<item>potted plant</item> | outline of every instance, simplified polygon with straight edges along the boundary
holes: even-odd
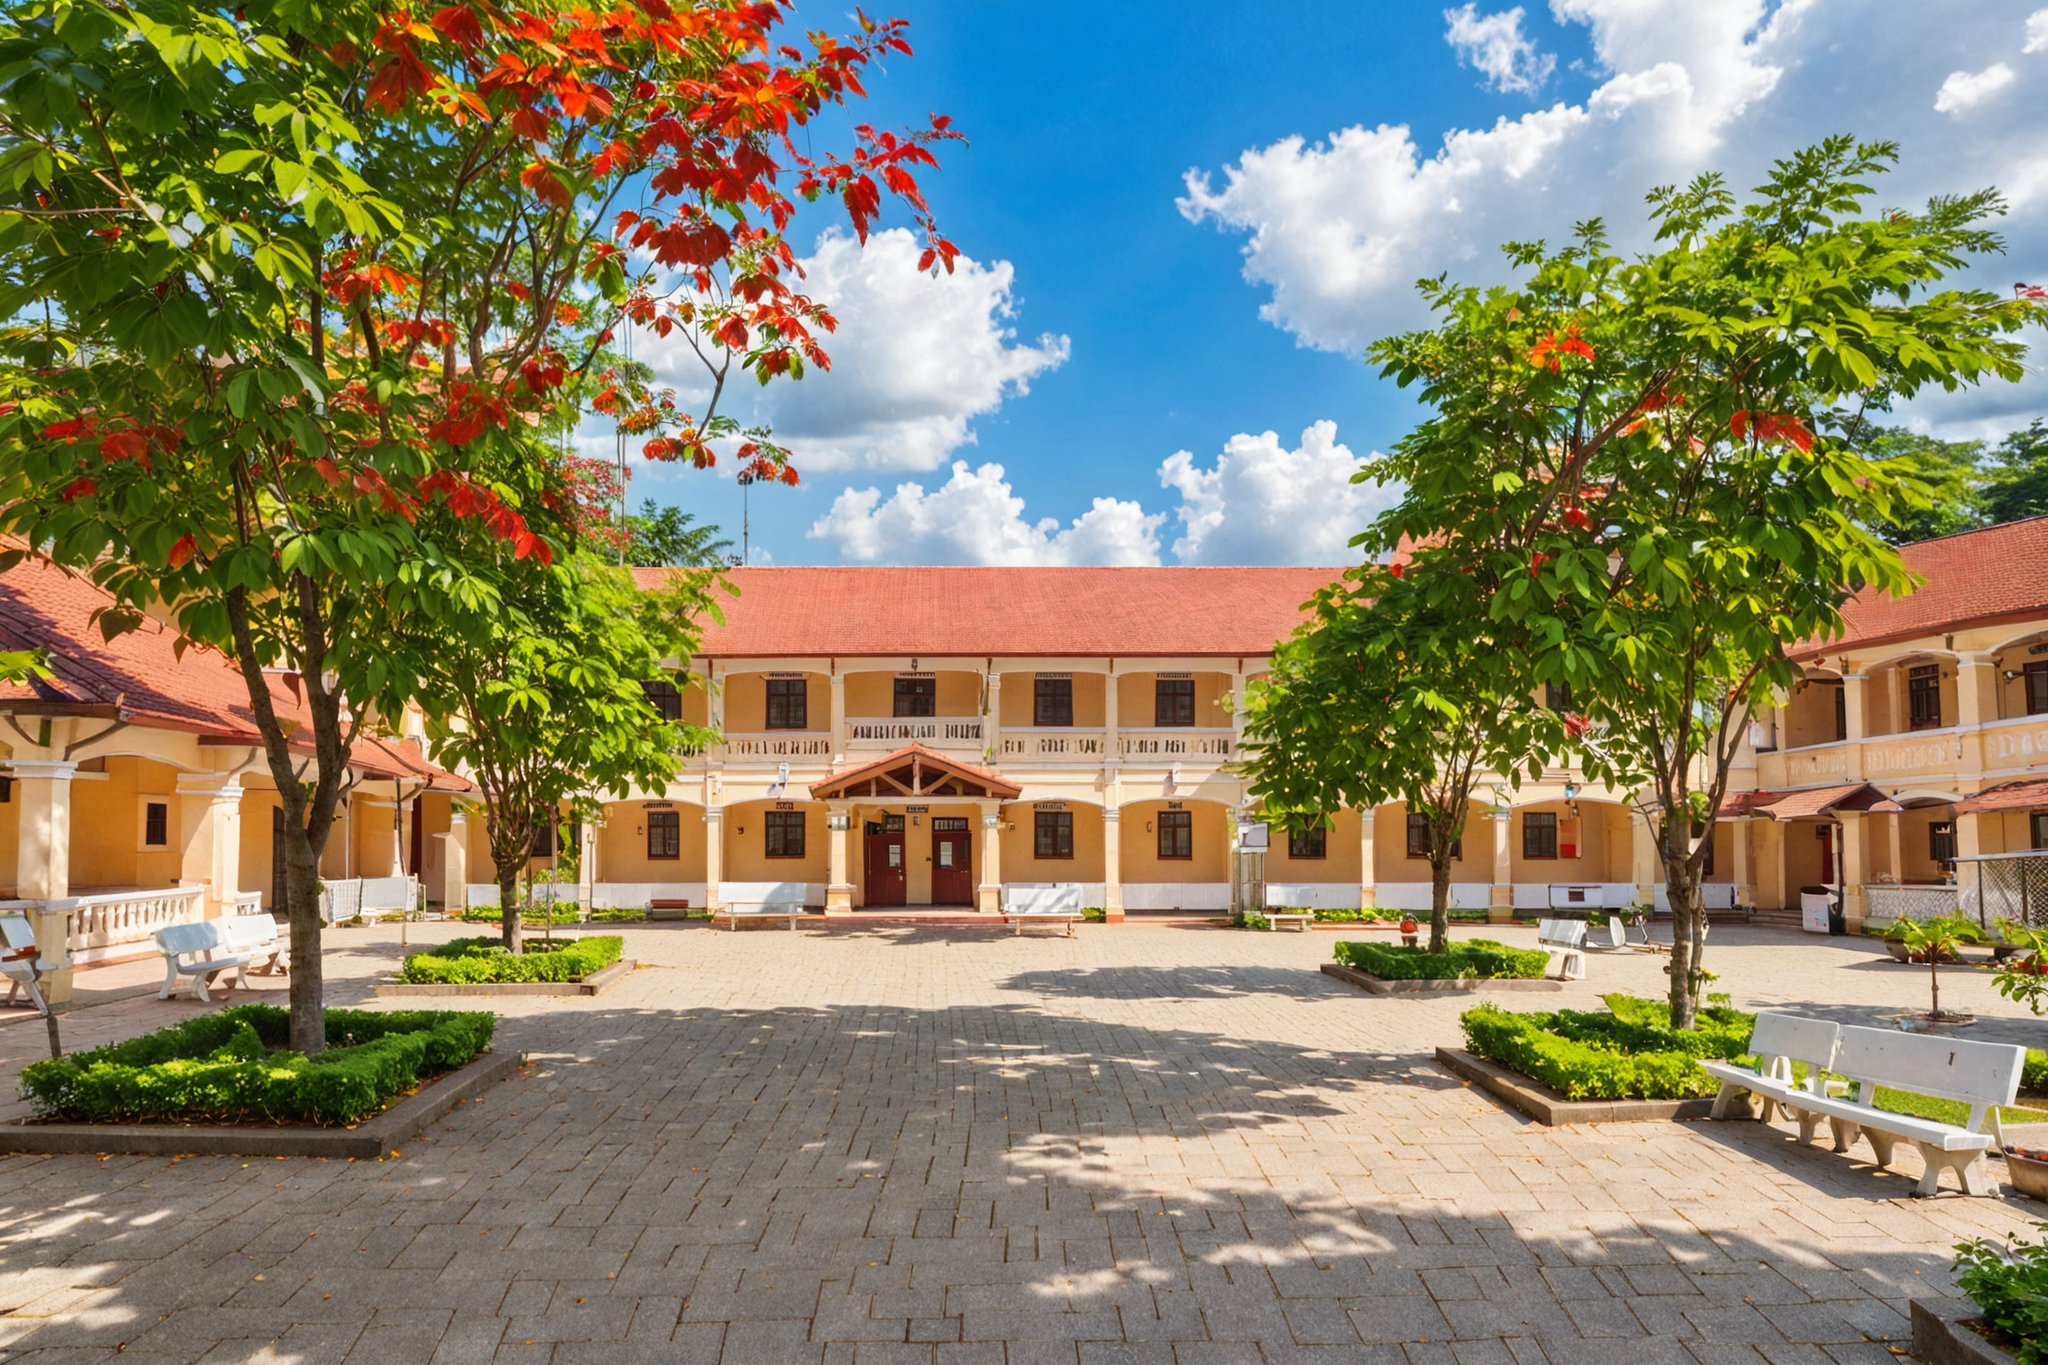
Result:
[[[1413,914],[1404,914],[1399,924],[1399,931],[1403,938],[1404,945],[1411,947],[1418,946],[1419,924]]]
[[[1895,938],[1905,949],[1908,961],[1926,963],[1930,970],[1931,1008],[1927,1013],[1910,1017],[1903,1022],[1935,1027],[1955,1027],[1974,1023],[1974,1016],[1942,1011],[1939,1000],[1939,967],[1944,962],[1954,962],[1962,944],[1981,941],[1983,936],[1979,928],[1959,913],[1922,920],[1901,919],[1887,934],[1888,940]]]

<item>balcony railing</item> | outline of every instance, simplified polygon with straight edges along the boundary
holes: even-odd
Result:
[[[804,731],[753,733],[728,733],[720,749],[726,758],[754,758],[774,760],[809,758],[829,760],[832,753],[832,741],[829,733]]]
[[[980,748],[983,742],[983,722],[981,716],[939,716],[935,717],[854,717],[847,720],[850,749],[891,749],[914,743],[937,747],[965,747]]]
[[[64,951],[71,966],[83,966],[112,957],[131,955],[151,940],[157,929],[203,919],[205,887],[204,886],[114,892],[42,902],[45,916],[64,913]]]
[[[1187,757],[1229,758],[1234,751],[1235,733],[1229,728],[1198,729],[1185,727],[1122,729],[1118,735],[1118,752],[1122,757],[1177,759]]]
[[[1105,732],[1061,727],[1003,729],[1001,736],[1000,757],[1007,760],[1072,759],[1099,760],[1106,751]]]

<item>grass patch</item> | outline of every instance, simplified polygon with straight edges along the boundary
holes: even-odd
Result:
[[[1445,952],[1434,954],[1421,945],[1413,947],[1368,941],[1338,941],[1333,948],[1338,963],[1387,980],[1447,980],[1512,978],[1533,979],[1545,976],[1550,955],[1541,950],[1512,948],[1492,940],[1472,939],[1449,943]]]
[[[405,984],[481,984],[580,981],[619,960],[624,940],[617,936],[597,936],[564,943],[551,948],[541,943],[532,943],[522,955],[510,955],[496,938],[466,938],[417,951],[407,956],[396,978]]]
[[[542,907],[522,908],[520,917],[523,924],[571,924],[579,922],[579,907],[574,902],[557,902],[550,908]],[[458,917],[465,922],[502,924],[503,914],[501,908],[486,906],[465,909]]]
[[[28,1066],[21,1075],[20,1091],[42,1118],[78,1122],[294,1122],[327,1125],[351,1124],[379,1111],[422,1078],[462,1067],[489,1045],[497,1018],[489,1012],[326,1010],[327,1049],[312,1058],[287,1050],[290,1017],[284,1008],[244,1004],[125,1041]]]
[[[649,917],[649,913],[646,909],[631,907],[618,907],[593,910],[590,917],[593,922],[624,923],[637,923],[646,921]]]

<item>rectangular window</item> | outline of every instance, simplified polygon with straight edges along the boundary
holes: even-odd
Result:
[[[804,678],[768,678],[766,682],[766,702],[765,725],[768,730],[804,730],[808,728],[808,680]]]
[[[2048,812],[2033,812],[2030,817],[2031,836],[2030,841],[2032,849],[2048,851]]]
[[[1833,689],[1833,707],[1834,737],[1837,742],[1847,741],[1848,737],[1847,712],[1846,703],[1847,690],[1846,685],[1837,684]]]
[[[167,847],[169,842],[168,825],[168,803],[152,801],[145,804],[144,815],[144,846],[152,848]]]
[[[674,860],[680,857],[680,813],[672,810],[654,810],[646,812],[647,857],[651,860]]]
[[[1162,860],[1192,860],[1192,812],[1167,810],[1159,813],[1157,820],[1157,857]]]
[[[1073,858],[1073,818],[1070,812],[1048,811],[1035,811],[1034,816],[1035,840],[1035,856],[1042,860],[1052,859],[1063,860]]]
[[[2048,661],[2038,661],[2025,664],[2022,675],[2022,685],[2026,715],[2048,714]]]
[[[1288,837],[1288,856],[1292,859],[1324,859],[1327,855],[1327,830],[1322,827],[1290,833]]]
[[[901,718],[931,717],[936,715],[936,680],[932,678],[899,678],[894,679],[893,717]]]
[[[805,817],[803,811],[767,811],[764,820],[765,842],[765,857],[799,859],[805,857]]]
[[[1071,727],[1073,723],[1072,679],[1065,677],[1041,677],[1034,679],[1034,725],[1041,727]]]
[[[1155,716],[1154,723],[1156,727],[1193,727],[1195,711],[1194,684],[1192,679],[1160,678],[1155,680]]]
[[[1956,857],[1955,827],[1952,821],[1939,821],[1929,824],[1929,852],[1931,861],[1945,869],[1952,867]]]
[[[675,683],[665,680],[643,682],[643,689],[650,704],[657,710],[664,721],[678,723],[681,719],[681,694]]]
[[[1555,812],[1527,811],[1522,816],[1523,858],[1534,860],[1556,859],[1558,855],[1558,820]]]
[[[1911,667],[1908,673],[1908,718],[1910,731],[1941,727],[1940,682],[1940,666],[1931,664]]]
[[[1428,859],[1430,837],[1428,816],[1420,812],[1410,812],[1406,818],[1406,853],[1409,858]],[[1454,842],[1452,853],[1453,860],[1462,860],[1462,835]]]
[[[1554,712],[1570,713],[1575,711],[1572,691],[1569,684],[1545,684],[1545,708]]]
[[[556,839],[555,820],[551,816],[543,815],[539,819],[530,855],[535,858],[548,858],[554,856]]]

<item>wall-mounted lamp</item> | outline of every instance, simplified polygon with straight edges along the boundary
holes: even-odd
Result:
[[[744,825],[738,827],[737,832],[739,836],[744,836],[746,832]]]
[[[1153,831],[1153,822],[1148,819],[1145,824],[1145,828],[1148,833]]]
[[[2023,676],[2021,671],[2008,668],[2002,671],[2002,678],[2008,682],[2015,680]]]
[[[985,831],[995,832],[1005,827],[1000,816],[988,815],[983,818],[982,826]]]
[[[921,823],[922,817],[918,815],[911,815],[910,820],[912,827],[921,827]]]

